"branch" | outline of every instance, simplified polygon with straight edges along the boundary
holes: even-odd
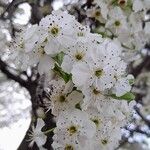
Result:
[[[3,19],[11,19],[15,10],[16,10],[17,6],[25,2],[27,2],[27,0],[14,0],[10,3],[9,4],[5,10],[1,15],[0,18]],[[8,15],[6,17],[5,15],[7,11]]]
[[[44,106],[43,101],[44,93],[45,95],[44,91],[45,75],[39,76],[39,74],[37,72],[36,68],[32,68],[32,73],[30,77],[28,76],[27,72],[24,71],[22,72],[21,73],[14,69],[8,66],[5,62],[0,59],[0,69],[8,78],[17,82],[23,87],[25,87],[29,92],[31,97],[32,107],[32,119],[33,117],[36,122],[37,116],[37,109]],[[31,129],[32,126],[34,122],[32,120],[30,124],[30,125],[27,131],[25,136],[20,145],[18,148],[18,150],[30,150],[35,149],[37,150],[38,148],[36,144],[35,142],[32,148],[28,148],[29,142],[26,140],[29,139],[28,133]],[[44,120],[45,122],[45,127],[49,129],[50,128],[55,127],[55,124],[53,120],[53,117],[50,111],[48,114],[47,112],[47,116]],[[45,146],[51,148],[52,140],[53,133],[50,133],[48,136],[47,142],[46,142]],[[21,76],[22,75],[23,75],[27,77],[27,80],[22,79]],[[34,79],[36,74],[36,78],[37,79],[33,80],[33,77]]]
[[[149,120],[141,113],[139,108],[138,107],[134,107],[134,108],[137,113],[146,124],[150,129],[150,120]]]
[[[8,78],[13,80],[17,82],[23,87],[27,88],[27,82],[20,77],[15,69],[9,67],[5,62],[1,60],[1,57],[0,60],[0,68],[1,72],[5,74],[7,77]]]
[[[150,56],[147,55],[142,62],[142,63],[135,68],[132,68],[132,69],[130,73],[134,75],[134,77],[137,77],[147,65],[148,64],[150,63]]]

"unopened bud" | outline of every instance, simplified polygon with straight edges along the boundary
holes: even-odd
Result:
[[[43,108],[42,107],[38,107],[40,108],[37,108],[36,113],[37,117],[40,118],[44,119],[45,117],[45,113]]]

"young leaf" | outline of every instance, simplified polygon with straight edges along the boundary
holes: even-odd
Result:
[[[129,92],[128,92],[122,96],[118,97],[114,94],[111,95],[112,98],[120,100],[126,100],[130,102],[131,101],[135,99],[135,95],[133,93]]]
[[[61,52],[54,57],[52,58],[60,65],[61,65],[63,61],[64,55],[64,54],[65,53]]]
[[[62,78],[63,78],[66,83],[71,79],[71,74],[68,74],[63,71],[61,67],[56,64],[55,63],[54,71]]]

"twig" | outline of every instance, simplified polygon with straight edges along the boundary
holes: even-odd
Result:
[[[11,19],[13,15],[15,10],[16,10],[17,6],[23,3],[29,1],[27,0],[14,0],[10,3],[9,4],[3,13],[1,14],[0,18],[3,19]],[[7,11],[8,15],[6,17],[5,15]]]
[[[9,67],[5,62],[0,59],[0,69],[2,72],[3,73],[10,79],[11,79],[17,82],[23,87],[28,88],[27,86],[27,82],[20,77],[15,69]],[[11,71],[12,69],[12,73]]]
[[[146,117],[141,113],[139,108],[138,107],[134,107],[134,108],[137,113],[146,124],[150,129],[150,120],[146,119]]]

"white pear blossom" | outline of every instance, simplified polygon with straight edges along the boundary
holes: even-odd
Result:
[[[66,111],[59,115],[57,123],[57,127],[54,131],[54,132],[58,137],[54,136],[54,143],[53,143],[54,145],[56,147],[52,147],[55,149],[59,149],[57,148],[60,147],[60,150],[64,148],[67,145],[70,145],[70,142],[75,142],[72,144],[77,145],[81,145],[79,146],[84,147],[89,139],[92,139],[93,135],[94,136],[96,129],[96,127],[94,123],[89,119],[87,114],[86,113],[81,111],[77,109],[73,109],[75,110],[70,110]],[[58,138],[59,140],[59,135],[63,136],[65,140],[64,141],[67,139],[71,140],[68,143],[62,142],[60,144]],[[56,144],[54,144],[56,141],[58,143]],[[64,143],[65,145],[63,145]]]
[[[50,98],[51,102],[48,109],[49,111],[51,108],[53,115],[57,116],[63,112],[64,111],[70,109],[75,109],[76,106],[80,104],[81,101],[82,103],[83,98],[83,94],[81,92],[75,91],[71,91],[73,90],[72,88],[73,86],[71,82],[68,82],[66,85],[63,81],[61,84],[59,80],[57,81],[53,81],[50,85],[52,89],[52,93],[51,91]]]
[[[104,150],[111,150],[117,148],[117,147],[119,144],[119,142],[117,141],[121,140],[121,136],[120,129],[114,127],[114,128],[107,130],[108,131],[99,132],[98,136],[96,137],[91,141],[90,140],[91,144],[91,150],[94,150],[92,149],[97,150],[101,149]]]
[[[123,95],[130,91],[131,90],[131,86],[129,82],[128,77],[124,77],[126,78],[122,78],[118,79],[113,89],[115,90],[113,92],[117,95],[115,96],[119,96],[118,97]]]
[[[90,28],[88,26],[84,26],[78,22],[74,22],[73,28],[74,30],[74,34],[77,40],[77,42],[88,43],[88,39],[89,40],[91,35],[92,35],[90,32]]]
[[[63,149],[70,150],[75,150],[73,149],[78,150],[87,150],[87,147],[89,147],[89,143],[88,139],[87,142],[82,145],[75,140],[76,139],[72,139],[70,140],[69,138],[64,136],[63,134],[59,133],[57,134],[56,132],[54,136],[53,135],[53,140],[54,140],[52,144],[53,149],[56,150],[65,150]]]
[[[104,101],[100,101],[101,105],[101,109],[98,109],[94,106],[89,107],[86,111],[89,115],[90,119],[95,123],[96,127],[96,133],[92,141],[89,141],[90,143],[91,144],[89,149],[93,150],[91,149],[97,150],[102,149],[111,150],[115,148],[119,145],[119,142],[118,142],[121,138],[121,129],[126,121],[129,119],[129,116],[125,115],[127,113],[131,113],[131,110],[127,109],[123,109],[123,107],[127,108],[128,104],[127,103],[123,103],[122,107],[121,104],[119,101],[115,100],[111,100],[111,105],[109,108],[108,104],[110,100],[105,99]],[[105,112],[106,108],[109,112],[108,114]]]
[[[104,19],[107,19],[107,16],[109,12],[109,9],[107,8],[107,4],[105,0],[100,0],[102,1],[96,0],[94,0],[94,4],[95,2],[100,8],[101,9],[101,13]]]
[[[38,118],[36,127],[32,126],[32,131],[30,131],[29,136],[30,138],[26,141],[31,141],[29,145],[29,147],[32,147],[34,143],[35,141],[36,143],[41,150],[44,150],[46,148],[42,147],[45,143],[46,141],[47,136],[46,138],[46,136],[41,130],[44,125],[44,121],[41,119],[39,119]]]
[[[43,44],[36,44],[34,48],[30,53],[29,51],[29,55],[30,61],[29,61],[31,66],[35,66],[33,65],[38,64],[38,70],[40,74],[44,74],[49,75],[47,76],[51,79],[53,75],[52,69],[54,68],[54,63],[55,63],[53,59],[48,55],[46,54],[44,50],[45,44],[46,43],[41,43]],[[48,65],[45,65],[46,64]]]
[[[78,43],[80,42],[76,43],[76,45],[68,48],[65,53],[67,54],[65,55],[61,66],[64,71],[68,73],[70,73],[74,64],[78,62],[84,62],[86,57],[86,54],[88,49],[86,45],[82,43]]]
[[[42,42],[46,40],[46,46],[44,47],[45,53],[53,55],[59,53],[64,48],[69,46],[67,45],[71,45],[75,44],[76,40],[73,30],[73,25],[76,20],[70,15],[66,12],[58,11],[54,12],[51,15],[47,16],[40,21],[39,29],[41,33],[40,38],[40,39]]]
[[[126,17],[123,13],[121,9],[119,7],[115,7],[117,8],[112,9],[109,14],[109,19],[106,24],[105,27],[112,31],[113,33],[113,34],[117,35],[121,34],[122,30],[126,30],[128,27],[126,19]]]
[[[92,8],[87,10],[87,16],[91,18],[94,18],[100,22],[103,23],[105,22],[105,20],[101,13],[101,9],[99,8],[94,7]],[[105,12],[105,14],[106,14],[106,13]]]

